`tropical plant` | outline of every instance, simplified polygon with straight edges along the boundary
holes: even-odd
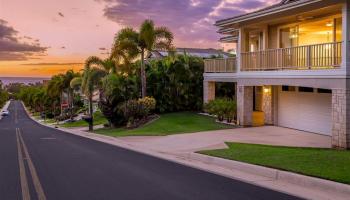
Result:
[[[80,75],[79,73],[76,73],[72,70],[68,70],[63,76],[63,83],[62,88],[63,86],[63,91],[61,92],[66,92],[68,97],[68,106],[70,118],[73,118],[74,98],[74,91],[72,87],[71,89],[71,81],[76,78],[81,76]]]
[[[64,87],[63,85],[64,79],[62,74],[58,74],[60,75],[54,75],[50,80],[48,83],[47,88],[47,94],[52,100],[53,98],[52,105],[52,109],[55,114],[59,112],[61,115],[61,111],[58,109],[56,108],[60,108],[60,107],[62,103],[62,96],[61,96],[63,89],[64,91]]]
[[[88,121],[89,123],[89,131],[93,131],[93,102],[92,98],[95,91],[100,89],[102,85],[101,81],[103,77],[107,75],[108,72],[104,69],[99,68],[97,67],[93,67],[94,63],[92,60],[95,60],[95,57],[89,57],[86,61],[82,77],[81,84],[81,89],[87,98],[89,102],[89,114],[90,120]]]
[[[86,61],[86,66],[91,66],[93,65],[98,68],[105,71],[107,73],[116,73],[117,69],[116,62],[111,58],[104,59],[104,60],[96,56],[90,56]]]
[[[161,60],[152,60],[148,66],[147,64],[147,77],[149,86],[148,91],[149,96],[153,96],[157,102],[156,111],[161,113],[168,112],[172,112],[190,110],[200,110],[202,107],[202,97],[203,91],[202,86],[204,67],[203,59],[198,57],[189,56],[185,54],[186,55],[178,55],[175,57],[168,57]]]
[[[3,88],[3,85],[0,79],[0,108],[4,105],[8,98],[8,96],[9,96],[7,91]]]
[[[204,107],[205,111],[209,113],[210,114],[216,115],[219,121],[223,121],[225,118],[230,124],[234,118],[236,114],[236,101],[226,98],[218,98],[208,102]]]
[[[147,96],[146,90],[147,90],[146,82],[145,61],[145,55],[150,52],[156,49],[163,49],[168,50],[172,49],[173,35],[168,29],[167,27],[155,27],[153,20],[145,20],[140,27],[138,32],[131,28],[124,28],[118,32],[115,38],[112,56],[118,52],[120,56],[120,52],[126,51],[130,58],[134,58],[141,55],[140,64],[141,92],[143,98]]]
[[[137,102],[139,107],[140,113],[140,117],[145,118],[150,114],[150,112],[154,110],[156,106],[156,100],[152,97],[145,97],[143,98],[139,98]]]
[[[120,103],[125,102],[131,99],[137,98],[138,94],[138,87],[137,80],[136,76],[118,73],[119,74],[110,74],[103,79],[102,84],[102,92],[100,101],[99,106],[101,110],[104,115],[108,120],[110,126],[117,126],[121,125],[126,122],[122,114],[119,112],[118,107]]]
[[[139,126],[146,122],[150,112],[155,108],[156,100],[152,97],[144,97],[146,98],[141,98],[137,100],[135,99],[128,100],[122,103],[118,106],[118,109],[122,114],[124,118],[127,123],[127,128],[134,128]]]

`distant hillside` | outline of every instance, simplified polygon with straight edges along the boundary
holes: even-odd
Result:
[[[6,85],[11,83],[15,83],[17,82],[27,84],[34,83],[32,84],[39,82],[43,82],[43,80],[48,80],[51,78],[39,77],[0,77],[0,79],[4,85]]]

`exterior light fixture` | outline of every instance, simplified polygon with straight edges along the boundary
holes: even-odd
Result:
[[[270,92],[270,88],[264,87],[263,91],[265,92],[263,93],[269,93]]]

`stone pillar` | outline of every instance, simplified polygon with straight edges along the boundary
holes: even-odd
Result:
[[[252,124],[253,104],[253,86],[244,86],[238,85],[237,88],[237,116],[239,124],[239,125],[246,126],[251,126]]]
[[[343,4],[342,13],[342,38],[343,42],[342,47],[342,68],[345,68],[348,76],[350,75],[350,2],[348,1]]]
[[[210,100],[214,100],[215,98],[215,82],[208,81],[204,81],[203,84],[203,101],[204,103],[208,103]]]
[[[346,149],[350,149],[350,89],[333,89],[332,92],[332,147],[335,148]]]
[[[262,109],[263,113],[264,111],[265,120],[265,124],[272,125],[274,124],[274,104],[273,91],[273,87],[271,86],[264,86],[263,89]]]

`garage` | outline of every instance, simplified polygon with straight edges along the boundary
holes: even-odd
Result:
[[[326,90],[319,90],[311,88],[296,87],[288,86],[280,87],[278,94],[278,125],[284,127],[296,129],[311,132],[327,135],[331,135],[332,123],[331,110],[332,94]]]

